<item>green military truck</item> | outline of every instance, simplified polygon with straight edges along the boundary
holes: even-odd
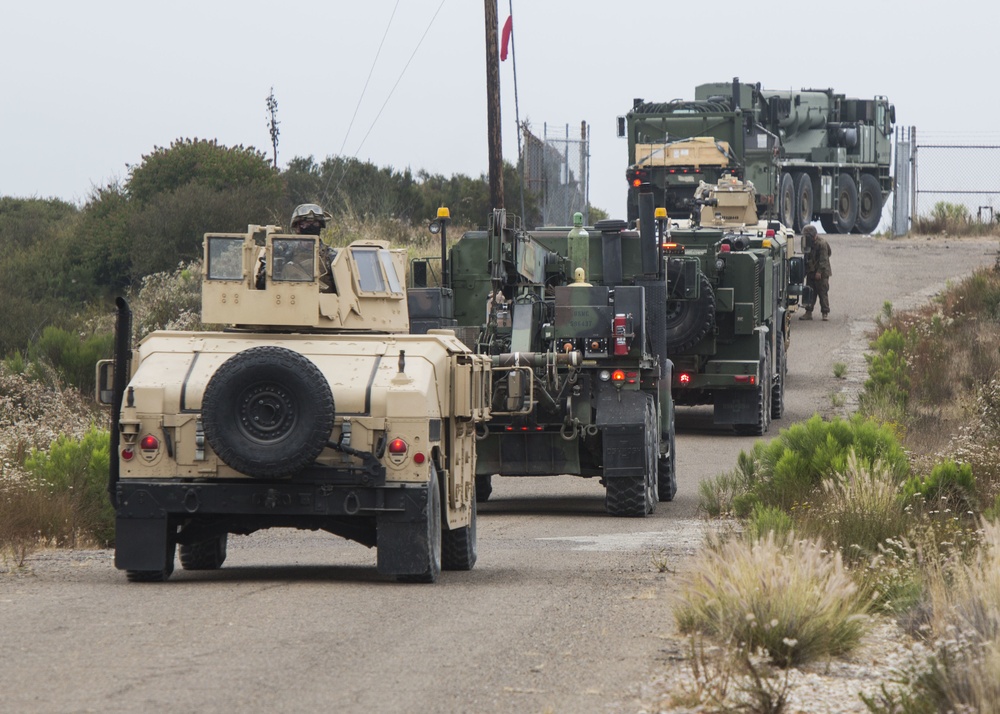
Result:
[[[164,581],[172,574],[177,546],[181,565],[188,570],[218,569],[225,559],[228,536],[275,527],[322,530],[377,548],[377,571],[407,581],[434,582],[442,569],[470,570],[476,561],[476,427],[489,419],[491,360],[473,353],[448,330],[410,335],[404,284],[405,257],[381,241],[359,241],[332,254],[316,235],[285,235],[275,226],[250,226],[245,234],[205,234],[202,322],[226,326],[216,331],[154,331],[132,349],[129,307],[120,298],[115,357],[98,366],[98,400],[112,406],[112,455],[108,486],[116,513],[115,565],[133,581]]]
[[[658,233],[663,237],[669,283],[667,310],[667,336],[674,365],[672,388],[674,401],[680,406],[713,404],[715,424],[731,425],[739,435],[765,435],[772,420],[783,415],[791,316],[800,301],[809,302],[811,289],[804,285],[804,258],[794,255],[794,233],[775,221],[758,221],[753,186],[725,176],[717,185],[701,183],[691,199],[697,210],[692,219],[672,220],[659,208]]]
[[[411,322],[428,326],[451,326],[478,354],[488,356],[492,363],[491,422],[480,427],[476,468],[477,498],[481,501],[491,496],[493,476],[537,476],[567,474],[600,478],[606,488],[606,511],[615,516],[644,516],[653,512],[658,501],[671,501],[677,489],[673,405],[670,395],[671,366],[667,356],[666,326],[667,282],[662,250],[654,233],[652,195],[647,195],[642,204],[649,217],[641,231],[628,230],[625,221],[605,221],[588,231],[579,226],[528,231],[503,210],[494,211],[488,230],[467,232],[442,259],[443,287],[422,287],[429,260],[414,264],[415,285],[410,299]]]
[[[638,186],[650,183],[658,206],[664,206],[671,216],[685,215],[694,208],[693,195],[701,181],[712,185],[725,175],[755,184],[758,215],[771,217],[797,232],[817,218],[828,233],[870,233],[876,230],[891,189],[891,139],[896,111],[885,97],[850,98],[831,89],[775,90],[762,89],[760,84],[741,83],[737,77],[730,83],[712,83],[696,86],[694,100],[676,100],[666,103],[635,100],[631,112],[618,118],[618,135],[628,139],[628,220],[638,216]]]

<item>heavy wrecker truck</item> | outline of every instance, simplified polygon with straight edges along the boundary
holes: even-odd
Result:
[[[490,357],[493,373],[490,424],[480,426],[476,469],[477,497],[481,502],[491,496],[493,476],[534,476],[566,474],[600,478],[606,488],[606,511],[617,516],[647,516],[659,502],[672,500],[677,489],[673,405],[670,395],[671,365],[667,357],[665,312],[667,304],[666,262],[654,229],[651,193],[640,204],[649,217],[640,231],[627,229],[625,221],[604,221],[593,228],[523,230],[516,218],[500,209],[493,212],[488,230],[467,232],[446,255],[442,231],[443,288],[417,287],[409,302],[414,325],[450,325],[478,354]],[[427,272],[427,260],[414,265],[418,286]]]
[[[205,234],[202,322],[226,326],[212,331],[156,331],[131,348],[131,313],[125,300],[119,298],[115,358],[98,365],[98,400],[112,406],[112,453],[108,488],[116,511],[115,564],[133,581],[165,581],[172,573],[178,544],[181,565],[188,570],[218,569],[226,558],[227,537],[273,527],[324,530],[377,548],[377,571],[407,581],[433,582],[442,569],[471,570],[476,560],[476,426],[489,418],[491,362],[473,353],[448,330],[411,336],[406,306],[404,254],[379,241],[356,242],[332,254],[316,235],[285,235],[276,226],[249,226],[247,232]]]
[[[804,258],[794,255],[794,233],[776,221],[758,221],[754,185],[723,175],[715,185],[701,182],[694,194],[691,218],[667,220],[665,210],[660,210],[670,290],[667,305],[667,333],[674,367],[672,390],[675,403],[686,406],[713,404],[715,424],[732,425],[738,434],[762,436],[768,430],[771,420],[783,416],[791,317],[799,302],[811,303],[811,289],[804,284]]]

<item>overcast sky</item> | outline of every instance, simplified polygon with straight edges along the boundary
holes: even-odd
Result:
[[[3,78],[0,121],[0,195],[85,201],[93,187],[127,177],[127,165],[179,137],[206,138],[270,151],[265,101],[272,86],[278,102],[280,166],[295,156],[348,155],[389,167],[478,176],[487,170],[484,5],[481,0],[329,0],[325,2],[226,0],[142,2],[24,0],[4,3],[0,62]],[[829,87],[853,97],[887,96],[897,107],[897,124],[960,141],[996,131],[1000,116],[998,28],[1000,8],[993,0],[812,2],[808,0],[677,2],[665,0],[513,0],[519,112],[540,134],[544,124],[576,133],[582,120],[591,126],[591,203],[624,218],[626,145],[615,133],[615,117],[628,111],[634,97],[660,101],[692,97],[697,83],[730,81],[734,76],[772,88]],[[504,155],[514,163],[517,157],[513,64],[510,58],[501,65]],[[500,0],[500,25],[509,13],[509,0]]]

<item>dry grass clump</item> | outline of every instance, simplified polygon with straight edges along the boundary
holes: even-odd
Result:
[[[828,551],[819,540],[795,538],[793,533],[779,540],[773,532],[756,541],[736,538],[712,542],[684,582],[675,616],[681,631],[689,633],[702,633],[753,651],[764,649],[776,665],[794,665],[849,651],[860,642],[865,621],[866,602],[838,553]]]

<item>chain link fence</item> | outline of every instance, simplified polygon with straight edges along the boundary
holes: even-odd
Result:
[[[585,225],[589,225],[589,124],[581,122],[578,135],[573,137],[569,123],[563,127],[554,127],[544,124],[541,137],[534,134],[526,122],[521,127],[523,142],[523,178],[525,189],[537,197],[543,225],[571,225],[573,213],[579,212],[583,213]]]
[[[911,127],[913,149],[912,198],[912,215],[916,218],[930,217],[941,203],[964,207],[965,215],[971,220],[983,223],[995,223],[1000,217],[1000,135],[978,135],[950,133],[918,133]]]

